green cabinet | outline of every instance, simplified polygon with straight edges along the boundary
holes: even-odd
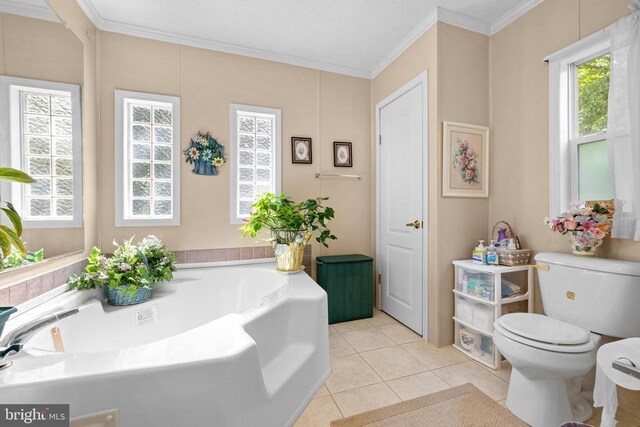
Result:
[[[373,274],[373,258],[362,255],[342,255],[338,256],[327,256],[317,257],[317,283],[328,293],[328,315],[330,324],[364,318],[373,317],[373,297],[374,293]]]

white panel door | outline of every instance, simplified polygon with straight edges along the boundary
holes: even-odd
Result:
[[[423,264],[424,260],[423,197],[423,152],[425,109],[424,89],[422,81],[379,108],[379,185],[379,237],[380,241],[378,267],[381,286],[381,309],[386,312],[419,334],[423,334]]]

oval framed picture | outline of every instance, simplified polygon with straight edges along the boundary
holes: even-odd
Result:
[[[334,167],[353,167],[352,150],[352,142],[344,142],[334,141]]]

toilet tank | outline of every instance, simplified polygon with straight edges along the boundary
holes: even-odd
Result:
[[[561,253],[538,253],[535,258],[537,264],[539,288],[546,315],[577,325],[596,333],[620,338],[640,337],[640,263],[609,259],[578,256]]]

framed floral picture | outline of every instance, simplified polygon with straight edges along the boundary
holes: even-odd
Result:
[[[292,151],[292,163],[297,164],[312,164],[312,139],[303,137],[292,137],[291,139],[292,143],[291,147]]]
[[[352,142],[340,142],[336,141],[334,144],[334,167],[353,167],[352,150]]]
[[[480,126],[444,121],[443,126],[443,197],[470,197],[487,198],[489,185],[489,128]]]

